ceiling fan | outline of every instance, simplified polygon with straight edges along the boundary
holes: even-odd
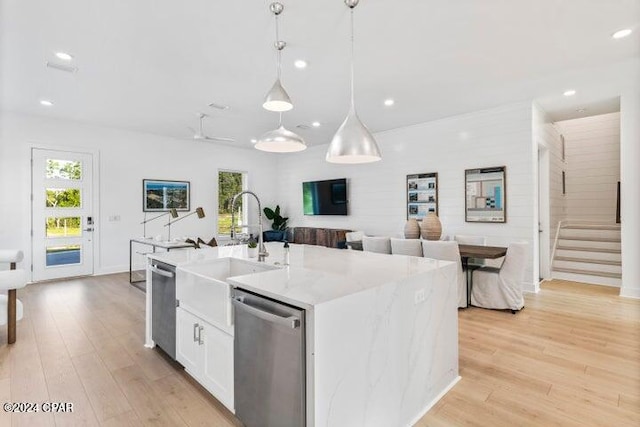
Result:
[[[202,113],[198,113],[199,123],[199,127],[197,131],[190,127],[187,128],[193,133],[192,140],[204,140],[226,142],[235,142],[234,138],[223,137],[211,136],[205,135],[203,129],[203,122],[205,117],[211,117],[206,114]]]

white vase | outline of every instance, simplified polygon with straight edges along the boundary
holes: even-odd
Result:
[[[257,247],[253,248],[248,247],[248,257],[251,258],[256,258],[258,255],[258,249]]]

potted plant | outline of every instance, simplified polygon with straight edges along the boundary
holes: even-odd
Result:
[[[264,237],[263,235],[265,241],[284,241],[286,234],[288,217],[282,217],[280,213],[280,207],[278,204],[275,209],[275,210],[268,207],[265,207],[263,211],[267,219],[271,220],[272,222],[271,230],[264,231]]]
[[[254,258],[258,256],[258,245],[256,241],[254,240],[249,240],[247,244],[248,248],[248,257],[250,258]]]

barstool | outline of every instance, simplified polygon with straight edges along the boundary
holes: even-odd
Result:
[[[13,344],[16,340],[16,324],[23,316],[23,308],[22,303],[16,298],[16,290],[26,286],[26,275],[24,270],[16,270],[16,264],[23,260],[23,252],[19,250],[0,250],[0,263],[6,263],[10,264],[10,270],[6,271],[0,271],[0,290],[7,290],[7,295],[0,295],[0,325],[4,325],[6,320],[8,327],[8,343]]]

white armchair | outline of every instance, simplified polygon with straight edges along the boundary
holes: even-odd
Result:
[[[522,289],[527,256],[527,243],[513,243],[509,245],[504,262],[500,268],[488,267],[484,267],[474,271],[473,274],[471,298],[472,305],[484,308],[497,309],[510,309],[513,313],[523,308],[524,304]]]
[[[377,237],[363,236],[362,242],[364,251],[386,254],[391,254],[391,245],[389,237]]]
[[[462,270],[460,253],[458,243],[454,241],[432,241],[424,240],[422,242],[423,256],[427,258],[456,262],[457,268],[457,279],[456,284],[458,292],[458,307],[463,308],[467,307],[467,284],[465,275]]]
[[[410,256],[423,257],[423,252],[421,242],[421,240],[416,239],[412,239],[390,238],[391,249],[391,253],[395,255],[406,255]]]

